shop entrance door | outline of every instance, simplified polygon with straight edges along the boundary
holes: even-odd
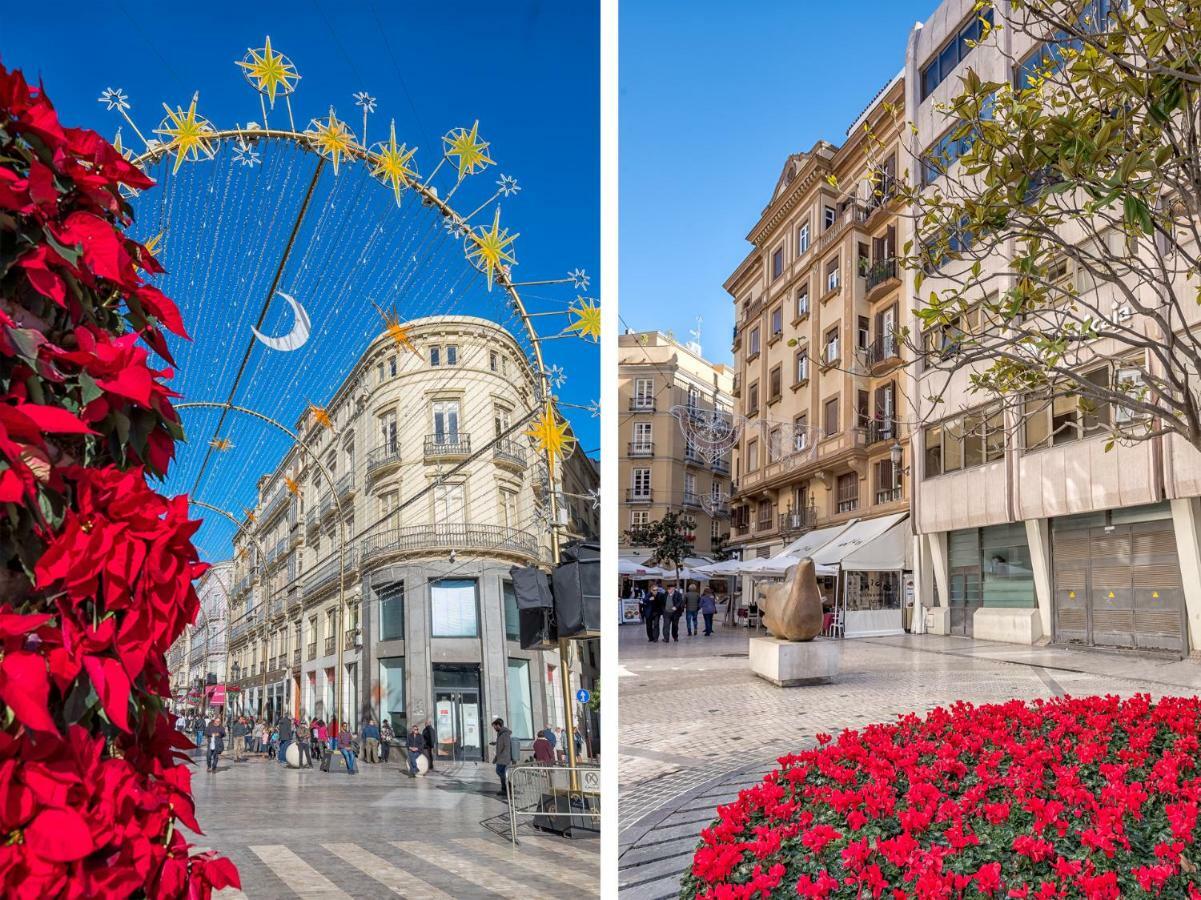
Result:
[[[446,759],[479,761],[483,759],[486,743],[484,726],[485,720],[480,683],[479,665],[434,665],[433,671],[435,714],[435,726],[437,737],[437,757]]]
[[[948,543],[950,567],[949,576],[949,633],[969,637],[973,637],[973,620],[975,611],[983,605],[982,592],[982,575],[980,562],[979,535],[977,528],[965,531],[951,533]]]

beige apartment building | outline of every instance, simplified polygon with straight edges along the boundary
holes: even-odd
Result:
[[[915,433],[913,520],[917,536],[914,551],[917,600],[926,611],[918,623],[934,631],[1025,643],[1046,642],[1191,654],[1201,647],[1201,505],[1201,455],[1173,436],[1107,449],[1110,409],[1086,416],[1070,396],[1048,408],[1045,404],[995,406],[969,389],[967,367],[958,367],[939,410],[921,402],[934,378],[943,389],[944,371],[922,371],[915,418],[924,423]],[[1024,83],[1028,60],[1041,58],[1046,49],[1005,24],[1010,12],[1008,0],[997,0],[993,14],[1001,27],[979,46],[970,44],[981,32],[972,0],[947,0],[909,36],[905,73],[906,104],[916,128],[907,138],[913,159],[929,153],[957,126],[936,108],[960,90],[960,78],[970,65],[984,81]],[[1088,372],[1111,379],[1124,362],[1116,348],[1098,343]],[[1006,251],[987,259],[985,274],[998,273],[1001,291],[1010,277]],[[942,176],[935,170],[919,175],[931,190]],[[923,296],[940,288],[939,272],[922,286]],[[1077,291],[1106,290],[1080,282]],[[910,274],[903,295],[915,294]]]
[[[195,585],[200,608],[194,623],[188,626],[174,642],[167,655],[168,673],[176,709],[199,708],[204,704],[201,698],[210,678],[216,684],[224,684],[226,679],[226,651],[231,593],[233,585],[233,562],[228,560],[213,563]]]
[[[235,539],[229,672],[244,709],[273,716],[281,712],[330,719],[338,708],[353,727],[367,716],[390,719],[398,734],[433,719],[442,755],[477,760],[486,754],[491,719],[502,716],[518,738],[528,739],[547,722],[564,723],[558,653],[522,650],[510,566],[550,561],[547,469],[525,433],[541,405],[536,379],[517,340],[490,320],[468,316],[438,316],[408,322],[409,348],[384,333],[371,342],[324,407],[328,425],[307,413],[296,426],[313,456],[294,445],[259,485],[259,503]],[[561,510],[560,527],[586,532],[589,511]],[[339,584],[344,563],[347,615],[339,629]],[[585,485],[594,467],[587,463],[572,468],[573,484]],[[332,489],[313,457],[333,476]]]
[[[897,334],[911,307],[896,262],[897,250],[909,237],[892,197],[898,172],[905,168],[901,150],[905,79],[898,74],[851,126],[841,148],[824,142],[788,158],[765,209],[747,237],[753,248],[724,285],[734,301],[735,398],[742,426],[735,457],[732,541],[745,560],[772,557],[811,532],[827,543],[844,532],[853,547],[856,534],[902,524],[909,507],[908,469],[911,431],[907,424],[906,350]],[[835,560],[824,569],[826,595],[837,594],[851,613],[861,611],[865,633],[900,630],[905,559],[890,571],[848,571]],[[851,531],[850,525],[888,518]]]
[[[621,552],[642,550],[628,545],[625,530],[659,520],[668,511],[684,513],[696,523],[694,548],[697,555],[708,557],[729,535],[731,472],[729,451],[710,452],[714,447],[689,440],[681,426],[680,416],[730,416],[733,411],[733,375],[726,366],[705,361],[697,344],[684,345],[658,331],[621,334],[618,347],[619,460]]]

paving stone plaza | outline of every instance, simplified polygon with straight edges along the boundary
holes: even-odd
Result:
[[[830,684],[780,689],[750,674],[747,628],[717,626],[712,638],[682,636],[678,644],[649,643],[642,627],[631,625],[620,628],[619,885],[623,899],[650,900],[675,896],[700,832],[714,817],[714,810],[772,769],[778,756],[812,744],[815,733],[832,733],[963,700],[978,703],[1068,695],[1149,693],[1152,697],[1195,693],[1201,685],[1201,669],[1194,662],[1135,655],[1012,645],[940,636],[903,636],[843,641],[842,674]]]
[[[206,773],[201,762],[193,774],[198,819],[206,834],[193,838],[200,847],[215,849],[235,862],[241,875],[242,891],[221,891],[219,898],[388,898],[598,897],[599,893],[599,840],[522,834],[517,848],[485,826],[506,810],[497,796],[494,768],[471,762],[439,767],[437,773],[412,780],[395,764],[360,765],[360,774],[351,777],[338,767],[328,774],[317,769],[291,770],[257,757],[237,764],[226,753],[216,774]]]

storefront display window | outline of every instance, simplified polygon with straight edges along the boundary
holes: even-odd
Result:
[[[1031,608],[1035,606],[1034,576],[1024,522],[987,527],[980,529],[981,564],[983,579],[983,601],[985,607]]]

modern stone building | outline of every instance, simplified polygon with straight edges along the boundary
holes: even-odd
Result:
[[[408,347],[383,333],[370,344],[325,406],[326,423],[307,413],[296,428],[333,480],[334,488],[309,454],[294,446],[260,484],[257,510],[236,539],[230,672],[247,710],[332,718],[338,708],[353,726],[367,716],[390,719],[400,734],[411,724],[435,720],[442,754],[471,760],[487,749],[492,718],[504,717],[519,738],[530,738],[558,708],[553,698],[562,678],[557,653],[522,651],[509,570],[515,564],[546,563],[551,556],[546,471],[525,433],[540,407],[534,375],[514,337],[491,321],[467,316],[439,316],[407,323]],[[339,632],[339,581],[344,576],[345,627]]]
[[[711,456],[687,439],[680,426],[678,414],[691,412],[731,414],[733,379],[728,367],[703,360],[698,345],[683,345],[661,332],[624,333],[619,339],[619,464],[621,549],[629,550],[624,530],[659,520],[669,510],[684,513],[696,522],[695,552],[706,556],[729,534],[730,455]]]
[[[897,174],[904,169],[901,141],[905,80],[900,74],[884,87],[849,129],[840,148],[824,141],[787,159],[766,206],[746,239],[754,246],[724,285],[734,301],[735,394],[741,429],[735,455],[732,543],[746,560],[775,556],[812,532],[828,542],[845,532],[848,548],[857,545],[856,529],[874,532],[903,522],[909,506],[908,471],[910,433],[904,412],[906,347],[900,337],[900,323],[908,321],[909,305],[896,258],[908,234],[894,198]],[[861,634],[901,630],[904,559],[887,570],[861,571],[831,557],[823,587],[827,597],[838,596],[850,616],[862,611]]]
[[[1023,643],[1050,642],[1190,653],[1201,644],[1201,554],[1199,550],[1201,455],[1172,436],[1106,450],[1109,409],[1087,415],[1071,397],[1024,412],[1017,404],[993,405],[969,389],[970,372],[963,366],[952,377],[939,410],[921,402],[935,373],[924,373],[916,391],[915,418],[924,423],[915,435],[913,516],[918,601],[928,610],[922,620],[932,631]],[[982,30],[972,0],[947,0],[909,36],[905,71],[906,105],[916,130],[907,137],[912,158],[923,158],[957,127],[937,107],[961,90],[960,78],[970,66],[985,80],[1023,85],[1028,60],[1042,58],[1048,49],[1006,25],[1011,10],[1007,0],[997,0],[993,13],[1000,28],[978,46],[971,46]],[[1123,364],[1119,348],[1098,344],[1088,372],[1114,378]],[[999,289],[1008,283],[1012,246],[985,261],[985,274],[1000,272]],[[923,296],[940,289],[939,272],[922,285]],[[942,176],[935,169],[924,176],[932,191]],[[904,294],[915,294],[910,274]],[[1080,291],[1099,290],[1080,280]]]

